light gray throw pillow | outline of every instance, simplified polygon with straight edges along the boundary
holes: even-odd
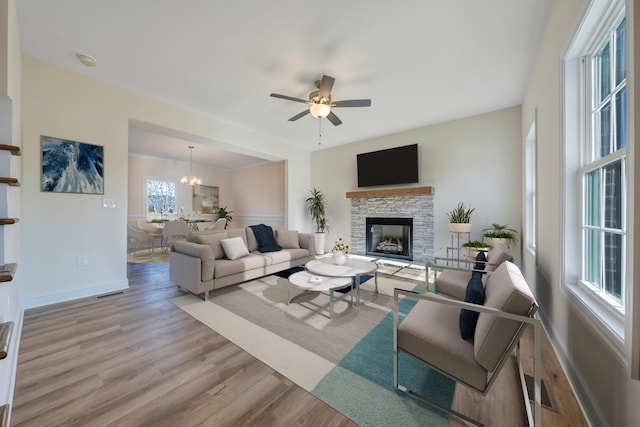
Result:
[[[245,244],[243,239],[240,237],[234,237],[221,240],[221,244],[223,249],[226,256],[229,260],[233,260],[249,255],[249,252]]]

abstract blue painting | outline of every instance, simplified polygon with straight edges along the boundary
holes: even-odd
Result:
[[[41,135],[42,168],[41,191],[46,192],[80,193],[87,194],[104,194],[104,175],[103,162],[104,147],[100,146]]]

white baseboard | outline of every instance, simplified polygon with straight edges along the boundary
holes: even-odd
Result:
[[[128,279],[110,282],[88,287],[70,290],[27,298],[22,298],[21,302],[24,309],[34,308],[57,303],[69,301],[81,298],[90,297],[128,289]]]

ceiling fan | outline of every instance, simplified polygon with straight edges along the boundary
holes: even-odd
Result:
[[[362,99],[338,101],[331,102],[331,90],[336,79],[330,76],[323,75],[322,79],[314,82],[317,90],[310,92],[308,100],[298,98],[274,93],[271,93],[270,96],[287,100],[309,104],[309,108],[288,119],[288,121],[295,121],[310,113],[317,118],[327,118],[335,127],[343,123],[331,110],[331,107],[368,107],[372,104],[370,99]]]

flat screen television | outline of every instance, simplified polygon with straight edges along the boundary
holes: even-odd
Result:
[[[419,182],[418,159],[418,144],[404,146],[360,154],[357,155],[357,163],[358,187],[364,187],[384,185],[393,185]]]

